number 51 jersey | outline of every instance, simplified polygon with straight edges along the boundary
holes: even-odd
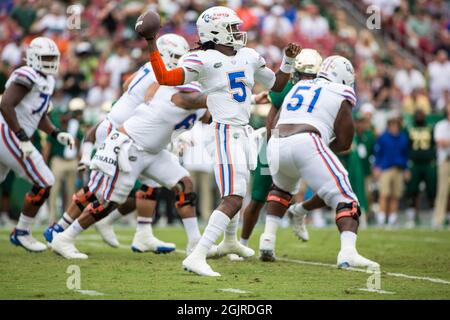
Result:
[[[353,88],[342,84],[334,83],[322,78],[317,78],[312,80],[303,80],[295,84],[284,100],[280,113],[280,116],[277,124],[308,124],[318,129],[324,142],[328,145],[334,136],[334,125],[336,117],[344,100],[349,101],[351,105],[356,105],[356,96]]]
[[[264,67],[265,67],[265,61],[254,49],[248,48],[240,48],[234,56],[227,56],[216,50],[196,51],[185,56],[181,64],[185,71],[185,79],[192,81],[198,81],[201,85],[203,89],[203,93],[208,95],[207,102],[208,108],[214,121],[219,123],[237,125],[245,125],[249,122],[251,107],[251,91],[255,82],[255,72]]]
[[[20,101],[15,110],[20,127],[24,129],[24,130],[29,138],[34,134],[43,115],[47,114],[51,95],[53,94],[55,83],[53,76],[49,75],[44,75],[27,66],[23,66],[13,71],[5,86],[7,89],[13,82],[26,87],[31,91]],[[1,114],[0,115],[0,123],[6,123]]]

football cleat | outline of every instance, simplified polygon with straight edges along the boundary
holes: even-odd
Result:
[[[252,256],[255,254],[254,250],[248,247],[243,245],[239,242],[235,240],[233,241],[222,241],[217,247],[217,251],[216,256],[221,256],[229,254],[236,254],[244,258],[248,258]]]
[[[38,241],[32,236],[31,231],[24,230],[14,229],[10,235],[10,241],[13,245],[20,246],[31,252],[40,252],[44,251],[48,248],[45,244]]]
[[[62,233],[57,233],[53,234],[53,239],[51,249],[56,253],[67,259],[88,259],[88,256],[86,254],[82,253],[76,248],[74,243],[75,239],[70,238],[66,236],[64,232]]]
[[[259,245],[260,255],[259,259],[262,261],[267,262],[273,262],[276,260],[275,253],[275,245],[276,237],[272,235],[263,233],[260,237],[260,241]]]
[[[114,248],[118,248],[120,244],[114,231],[113,225],[107,220],[103,219],[94,224],[95,228],[100,234],[104,242],[108,244],[110,246]]]
[[[155,237],[144,232],[137,232],[134,237],[131,248],[133,252],[143,253],[144,252],[153,252],[158,254],[161,253],[169,253],[175,250],[177,246],[173,243],[164,242],[160,240]]]
[[[186,256],[189,256],[194,250],[199,240],[195,241],[192,241],[188,243],[186,250]],[[207,258],[214,257],[217,255],[217,245],[212,245],[208,251],[207,256]]]
[[[366,258],[362,256],[354,249],[344,249],[339,252],[337,259],[337,265],[339,269],[344,269],[352,267],[375,268],[379,268],[379,264]]]
[[[309,234],[305,223],[307,211],[298,205],[293,205],[288,208],[288,212],[292,214],[293,229],[296,236],[300,239],[306,242],[307,241],[309,240]]]
[[[64,231],[64,230],[61,226],[56,223],[52,224],[54,225],[48,227],[44,232],[43,234],[48,244],[51,244],[52,240],[53,242],[54,233],[60,233]]]
[[[218,277],[220,276],[220,274],[212,270],[212,269],[207,263],[205,259],[199,258],[195,255],[189,255],[188,257],[183,260],[182,265],[184,270],[189,272],[193,272],[201,276]]]

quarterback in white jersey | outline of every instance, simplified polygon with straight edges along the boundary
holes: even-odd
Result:
[[[70,134],[60,131],[52,125],[47,115],[50,99],[55,87],[55,80],[53,76],[57,74],[60,54],[56,45],[50,38],[38,37],[33,40],[27,49],[26,66],[20,67],[13,72],[6,84],[6,90],[0,105],[0,154],[0,183],[4,180],[10,169],[33,185],[32,190],[26,195],[23,208],[17,225],[10,237],[11,244],[21,246],[30,251],[37,252],[45,250],[46,246],[33,238],[30,230],[35,216],[42,205],[48,197],[54,181],[53,175],[44,161],[42,156],[30,141],[37,128],[56,138],[59,143],[72,147],[74,143],[74,139]]]
[[[334,153],[347,150],[351,145],[354,132],[352,117],[352,108],[356,102],[356,96],[353,89],[354,73],[352,65],[346,58],[339,56],[331,56],[324,60],[320,68],[316,79],[299,81],[290,91],[283,102],[276,128],[280,136],[273,135],[269,142],[267,152],[270,171],[273,177],[274,185],[267,198],[267,214],[277,216],[283,215],[289,205],[292,195],[298,191],[301,177],[316,194],[314,202],[329,206],[336,211],[336,223],[341,234],[341,250],[338,255],[337,262],[339,268],[354,267],[378,267],[378,264],[359,255],[356,249],[356,233],[358,228],[360,211],[358,200],[351,187],[347,172]]]
[[[150,61],[159,84],[174,86],[195,81],[199,82],[208,96],[207,105],[212,116],[216,139],[215,176],[222,195],[221,204],[212,214],[202,238],[192,254],[183,261],[183,267],[200,275],[211,276],[220,276],[206,262],[207,253],[217,239],[225,232],[225,238],[218,247],[218,255],[234,253],[246,258],[255,254],[253,250],[239,243],[236,239],[236,232],[239,212],[249,179],[249,172],[256,163],[256,149],[251,142],[252,129],[248,124],[250,115],[251,91],[256,81],[269,89],[281,92],[293,71],[293,62],[301,47],[291,43],[286,50],[280,70],[276,74],[266,66],[263,58],[251,48],[245,48],[247,35],[239,30],[242,21],[232,9],[219,6],[207,9],[197,19],[197,27],[200,40],[198,49],[186,57],[180,67],[167,71],[161,58],[154,38],[147,38],[150,51]],[[145,36],[145,30],[141,30],[141,35]]]

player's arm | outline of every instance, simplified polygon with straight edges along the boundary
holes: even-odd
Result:
[[[41,119],[38,125],[38,129],[39,129],[56,139],[60,144],[68,146],[71,148],[75,145],[75,141],[71,134],[67,133],[68,132],[63,132],[52,124],[47,114],[45,114]]]
[[[270,138],[272,129],[274,129],[275,126],[277,122],[279,116],[279,112],[272,104],[271,107],[267,116],[266,120],[266,124],[267,140]]]
[[[185,71],[182,67],[178,67],[170,70],[167,70],[163,60],[160,54],[156,45],[156,39],[147,39],[148,46],[150,53],[150,61],[158,83],[162,85],[173,86],[181,85],[195,80],[196,79],[189,79],[185,77]]]
[[[126,79],[122,87],[123,91],[124,92],[128,90],[129,85],[132,81],[138,72],[137,70],[136,72],[135,72],[130,76]]]
[[[279,70],[275,73],[270,69],[265,66],[265,62],[255,73],[255,80],[263,85],[267,88],[275,92],[281,92],[284,88],[287,83],[290,79],[291,75],[294,71],[294,61],[296,56],[301,52],[301,48],[298,44],[290,43],[286,49],[283,58],[281,65]]]
[[[203,123],[208,124],[212,122],[212,116],[208,110],[204,113],[204,115],[198,120],[201,121]]]
[[[155,82],[148,87],[148,88],[146,92],[144,97],[144,101],[148,101],[153,98],[153,97],[160,86],[159,83]]]
[[[199,92],[188,92],[182,91],[176,93],[172,96],[171,100],[175,105],[184,109],[196,109],[207,108],[207,95],[205,95]]]
[[[348,150],[351,146],[355,129],[352,117],[352,104],[347,100],[343,100],[341,107],[338,113],[334,123],[334,130],[336,138],[330,143],[330,148],[333,152],[337,153],[342,152]]]
[[[15,108],[20,102],[30,91],[32,87],[24,84],[13,82],[6,90],[3,95],[0,105],[0,111],[2,115],[9,127],[16,135],[21,141],[28,140],[29,139],[23,129],[21,128],[16,115]]]

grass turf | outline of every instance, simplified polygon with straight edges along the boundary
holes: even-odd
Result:
[[[93,230],[86,231],[77,242],[77,247],[91,256],[85,261],[66,260],[50,251],[38,254],[27,252],[10,244],[8,240],[8,231],[0,230],[0,299],[238,299],[450,299],[450,231],[404,230],[391,231],[371,229],[361,231],[358,241],[359,252],[380,263],[382,268],[381,289],[392,294],[362,291],[370,274],[346,270],[339,270],[328,264],[334,264],[339,247],[338,232],[333,228],[310,230],[311,241],[303,243],[296,239],[290,229],[280,229],[277,241],[277,257],[290,259],[266,264],[255,258],[242,262],[232,262],[226,257],[209,261],[213,269],[223,275],[218,278],[206,278],[182,271],[181,264],[184,254],[178,251],[170,254],[134,253],[129,248],[134,230],[117,227],[121,248],[115,249],[108,247]],[[81,290],[96,290],[105,295],[89,296],[67,288],[66,283],[70,274],[65,272],[70,265],[79,265],[81,272]],[[175,242],[180,250],[185,248],[185,234],[181,228],[170,227],[153,230],[162,240]],[[400,273],[404,275],[443,279],[449,283],[434,283],[424,279],[412,279],[390,273]],[[250,246],[256,250],[261,229],[257,229],[250,242]],[[319,262],[327,265],[311,265],[292,260]],[[41,232],[35,231],[36,238],[42,240]],[[225,289],[238,289],[237,292],[221,291]]]

